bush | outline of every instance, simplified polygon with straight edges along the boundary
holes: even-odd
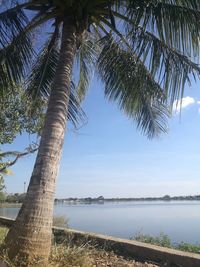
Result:
[[[142,242],[160,246],[165,247],[172,248],[187,252],[196,253],[200,254],[200,244],[192,244],[185,242],[181,242],[177,244],[173,244],[168,236],[162,233],[158,236],[154,236],[146,235],[140,233],[138,234],[132,238],[130,239],[132,240],[136,240]]]
[[[190,244],[185,242],[181,242],[181,243],[175,246],[175,248],[183,251],[195,253],[200,253],[200,244]]]
[[[60,227],[66,227],[64,228],[68,227],[68,221],[70,221],[66,218],[64,217],[66,216],[54,216],[53,219],[53,226]]]
[[[154,236],[146,235],[140,233],[138,234],[133,238],[130,239],[134,239],[141,242],[148,243],[155,245],[166,247],[172,247],[171,241],[169,237],[163,233],[159,233],[161,234],[159,236],[155,236],[154,238]]]

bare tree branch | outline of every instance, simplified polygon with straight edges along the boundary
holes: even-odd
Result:
[[[2,153],[0,153],[0,156],[1,158],[4,157],[14,156],[15,158],[14,160],[6,162],[4,166],[0,168],[0,173],[4,171],[9,167],[14,165],[18,160],[20,158],[26,156],[26,155],[35,153],[38,149],[38,146],[35,147],[31,146],[27,148],[25,152],[11,151],[6,152]]]

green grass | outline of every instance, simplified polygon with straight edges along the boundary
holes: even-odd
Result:
[[[161,234],[158,236],[145,235],[140,233],[138,234],[133,238],[130,238],[141,242],[148,243],[164,247],[172,247],[171,241],[169,237],[163,233],[159,233]]]
[[[198,253],[200,254],[200,244],[191,244],[186,242],[182,242],[175,244],[173,244],[171,240],[168,236],[163,233],[160,233],[160,235],[156,236],[147,235],[139,233],[140,234],[136,234],[133,238],[132,236],[131,240],[136,240],[142,242],[160,246],[165,247],[171,248],[187,252]]]
[[[184,242],[179,243],[177,246],[174,247],[177,249],[188,252],[196,253],[200,254],[200,244],[191,244]]]

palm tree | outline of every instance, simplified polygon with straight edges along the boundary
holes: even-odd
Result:
[[[77,112],[76,106],[84,99],[93,73],[97,74],[105,85],[105,96],[110,100],[116,102],[121,110],[136,121],[137,126],[150,138],[166,130],[167,106],[183,94],[185,83],[190,81],[192,77],[196,78],[200,74],[200,70],[196,60],[199,54],[200,12],[200,5],[199,0],[63,0],[26,0],[17,2],[12,0],[9,8],[2,6],[0,16],[0,92],[3,98],[10,88],[24,81],[24,89],[32,98],[33,110],[38,99],[48,99],[48,107],[38,153],[25,200],[17,218],[6,238],[9,257],[24,260],[24,266],[29,266],[35,256],[41,258],[44,267],[50,251],[52,219],[55,185],[64,137],[67,115],[71,114],[75,120]],[[72,82],[72,74],[75,69],[79,81]]]

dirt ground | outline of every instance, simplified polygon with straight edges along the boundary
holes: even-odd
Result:
[[[157,267],[159,266],[153,263],[141,263],[134,261],[136,260],[129,259],[129,260],[117,255],[112,252],[98,251],[92,256],[94,256],[93,259],[94,260],[93,267],[105,267],[103,266],[112,267]]]

